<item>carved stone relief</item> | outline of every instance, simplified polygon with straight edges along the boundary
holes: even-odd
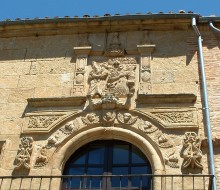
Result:
[[[192,168],[199,167],[197,168],[203,169],[203,167],[201,163],[202,153],[200,149],[201,145],[201,142],[199,138],[195,132],[186,132],[185,135],[185,137],[183,141],[183,147],[182,156],[184,160],[183,161],[182,167],[185,168],[191,167]]]
[[[161,113],[154,113],[156,117],[160,118],[163,121],[167,123],[193,123],[193,112],[181,112],[175,111],[177,112],[169,112],[165,113],[167,112]]]
[[[89,53],[91,50],[92,49],[90,45],[89,47],[89,43],[85,43],[87,42],[87,40],[82,40],[84,43],[79,43],[84,45],[78,47],[74,47],[75,55],[76,53],[77,57],[75,67],[75,73],[73,85],[73,89],[72,94],[75,96],[85,96],[86,85],[86,81],[85,74],[86,73],[85,69],[87,65],[87,62]],[[89,37],[85,37],[82,39],[86,38],[87,39]]]
[[[140,45],[137,45],[138,51],[139,51],[141,55],[140,68],[140,74],[139,89],[138,93],[141,94],[150,94],[151,92],[151,55],[155,48],[155,45],[151,43],[151,41],[149,37],[149,33],[148,31],[144,31],[143,34],[143,39]]]
[[[111,41],[107,46],[104,53],[105,56],[110,57],[114,56],[115,57],[124,56],[125,51],[121,46],[121,44],[119,40],[119,34],[120,33],[116,32],[111,34],[110,35],[111,38],[112,36]]]
[[[173,151],[168,151],[165,156],[165,164],[171,167],[172,168],[179,168],[179,163],[178,165],[179,160],[175,151],[176,150],[171,150]]]
[[[41,167],[45,166],[48,162],[47,148],[46,147],[42,147],[40,151],[38,157],[37,155],[36,161],[34,167]]]
[[[131,100],[129,99],[134,95],[135,89],[135,71],[137,62],[136,62],[135,58],[113,58],[115,59],[110,59],[106,62],[100,63],[93,61],[92,64],[92,70],[89,74],[88,78],[89,84],[88,96],[90,100],[91,107],[95,109],[104,109],[125,108],[129,108]]]
[[[169,148],[173,147],[173,145],[167,137],[167,136],[160,131],[156,134],[156,138],[158,145],[162,148]]]
[[[21,140],[21,144],[19,146],[18,153],[15,159],[15,163],[16,163],[15,169],[28,169],[29,171],[30,167],[30,159],[32,152],[32,148],[33,138],[31,137],[22,137]]]
[[[28,127],[29,128],[46,128],[50,126],[51,124],[60,118],[59,116],[51,115],[52,116],[46,115],[48,116],[31,116],[29,120]]]

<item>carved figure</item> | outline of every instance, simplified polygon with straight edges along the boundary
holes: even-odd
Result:
[[[56,146],[60,143],[59,139],[59,135],[57,133],[56,135],[49,137],[47,145],[47,148],[50,148]]]
[[[145,133],[152,133],[156,131],[157,130],[159,129],[156,127],[151,123],[147,121],[141,120],[140,119],[139,128],[139,129],[143,131]]]
[[[119,122],[120,123],[129,125],[133,125],[137,120],[137,117],[136,116],[132,116],[130,113],[123,113],[125,114],[118,113],[117,117]]]
[[[87,125],[89,125],[94,124],[99,122],[99,117],[94,113],[90,113],[85,116],[87,117],[81,117],[82,122]]]
[[[65,124],[64,128],[60,128],[59,130],[63,133],[67,135],[71,134],[75,129],[76,131],[76,129],[73,123],[71,122],[67,122],[69,123]]]
[[[93,61],[92,64],[92,70],[89,75],[90,86],[89,88],[88,95],[92,96],[96,98],[97,97],[102,97],[105,93],[106,84],[106,80],[108,75],[108,72],[103,65],[96,63],[98,62]]]
[[[106,111],[108,112],[103,112],[103,123],[105,126],[109,126],[113,124],[115,120],[116,116],[116,113],[113,111]]]
[[[48,162],[47,153],[47,151],[46,147],[42,147],[42,149],[41,149],[39,154],[37,158],[35,163],[35,167],[41,167],[45,166]]]
[[[93,60],[92,66],[92,70],[89,75],[89,82],[90,84],[88,92],[88,96],[90,99],[91,104],[94,108],[113,109],[117,107],[122,107],[127,108],[130,103],[129,100],[133,95],[135,91],[134,87],[135,81],[135,73],[136,65],[134,65],[134,59],[128,59],[122,58],[120,59],[109,59],[108,62],[101,63],[97,63]]]
[[[21,142],[21,144],[19,146],[18,153],[15,159],[16,163],[16,167],[14,168],[19,169],[23,168],[26,169],[30,169],[30,159],[32,152],[32,148],[33,138],[31,137],[22,137]]]
[[[203,167],[201,163],[202,153],[200,149],[201,143],[201,142],[196,133],[194,132],[186,132],[183,144],[183,150],[184,148],[182,155],[184,159],[183,162],[183,168],[191,167],[192,168],[199,167],[197,168],[203,169]]]

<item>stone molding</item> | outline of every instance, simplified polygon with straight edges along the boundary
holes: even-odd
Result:
[[[75,106],[83,106],[86,101],[86,97],[84,96],[73,96],[69,97],[63,97],[45,98],[29,98],[27,99],[28,103],[28,106],[33,107],[58,107]]]
[[[139,104],[162,104],[179,103],[194,103],[196,100],[197,96],[194,94],[139,94],[136,101],[138,105]]]

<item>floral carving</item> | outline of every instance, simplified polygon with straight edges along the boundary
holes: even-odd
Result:
[[[94,124],[99,122],[99,117],[94,113],[90,113],[85,116],[87,117],[81,117],[82,122],[87,125],[89,125]]]
[[[161,131],[156,135],[157,139],[158,145],[163,148],[168,148],[173,147],[173,144],[169,142],[169,141],[165,134],[164,135]]]
[[[21,144],[19,146],[18,153],[15,160],[16,164],[16,165],[15,169],[19,169],[23,168],[26,169],[30,169],[30,159],[32,152],[32,148],[33,138],[31,137],[22,137],[21,140]]]
[[[31,116],[29,121],[28,128],[46,128],[50,125],[55,121],[59,119],[59,117],[57,116]]]
[[[192,168],[199,167],[197,168],[203,169],[203,167],[201,163],[202,153],[200,149],[201,143],[201,142],[196,133],[194,132],[187,132],[186,131],[185,136],[183,143],[183,150],[182,155],[184,159],[183,162],[183,168],[191,167]]]
[[[178,161],[179,161],[177,156],[175,152],[175,150],[172,151],[167,153],[165,159],[165,164],[166,164],[173,168],[179,168]]]
[[[42,147],[38,156],[35,163],[35,167],[41,167],[45,166],[48,162],[47,151],[46,147]]]
[[[137,120],[137,117],[136,116],[132,116],[130,113],[123,113],[125,114],[118,113],[117,117],[119,122],[120,123],[129,125],[133,125]]]
[[[152,124],[153,123],[147,122],[149,121],[140,120],[139,126],[138,126],[140,130],[141,130],[145,133],[152,133],[156,131],[157,130],[159,129]]]
[[[135,90],[134,88],[136,63],[135,59],[127,59],[109,59],[108,62],[100,63],[93,61],[92,64],[92,70],[89,75],[89,84],[90,84],[88,92],[88,96],[90,99],[91,104],[94,108],[113,109],[119,107],[128,107],[129,101],[133,95]]]
[[[166,113],[155,113],[155,116],[159,118],[163,121],[167,123],[192,123],[193,121],[193,112],[168,112]]]

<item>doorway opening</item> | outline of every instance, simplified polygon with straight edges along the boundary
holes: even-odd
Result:
[[[146,190],[151,188],[151,177],[145,174],[152,174],[152,170],[149,162],[145,155],[141,152],[139,148],[127,142],[115,140],[108,140],[102,141],[98,141],[94,141],[90,143],[85,145],[76,151],[69,159],[66,163],[63,174],[65,175],[69,175],[73,176],[63,181],[63,189],[103,189],[107,190],[118,189],[146,189]]]

